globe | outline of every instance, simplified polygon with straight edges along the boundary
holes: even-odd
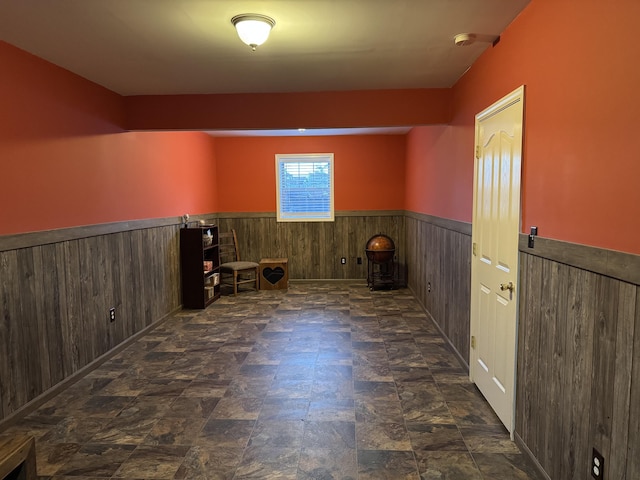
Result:
[[[371,262],[380,264],[381,263],[387,263],[393,259],[395,252],[395,245],[392,239],[388,236],[381,233],[370,238],[367,243],[365,249],[367,257]]]

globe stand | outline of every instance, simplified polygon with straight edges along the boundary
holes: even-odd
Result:
[[[374,290],[384,288],[393,289],[395,285],[395,261],[392,259],[389,261],[378,263],[368,259],[368,265],[367,284],[370,290]]]
[[[395,268],[395,245],[392,239],[386,235],[381,233],[370,238],[366,245],[365,251],[368,260],[367,281],[368,287],[372,290],[383,287],[394,288]]]

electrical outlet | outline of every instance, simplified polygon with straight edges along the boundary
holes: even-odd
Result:
[[[116,317],[115,308],[111,307],[109,311],[109,318],[110,322],[115,322]]]
[[[357,257],[357,264],[360,265],[362,264],[362,257]]]
[[[347,264],[346,263],[346,259],[345,257],[341,257],[340,263],[343,265]]]
[[[429,292],[430,294],[431,290],[431,284],[429,281],[427,284],[427,292]]]
[[[593,447],[592,457],[591,472],[592,477],[598,480],[604,480],[604,457]]]

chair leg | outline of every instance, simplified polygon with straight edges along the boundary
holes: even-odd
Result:
[[[233,276],[233,284],[234,296],[237,296],[238,288],[238,282],[237,284],[238,278],[238,272],[236,271],[234,271]]]
[[[255,284],[255,290],[258,291],[259,291],[259,271],[258,267],[256,267],[254,272]]]

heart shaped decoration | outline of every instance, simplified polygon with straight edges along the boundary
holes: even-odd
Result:
[[[283,278],[285,273],[282,267],[277,267],[273,269],[268,267],[263,269],[262,275],[267,281],[273,285],[277,284],[277,282]]]

